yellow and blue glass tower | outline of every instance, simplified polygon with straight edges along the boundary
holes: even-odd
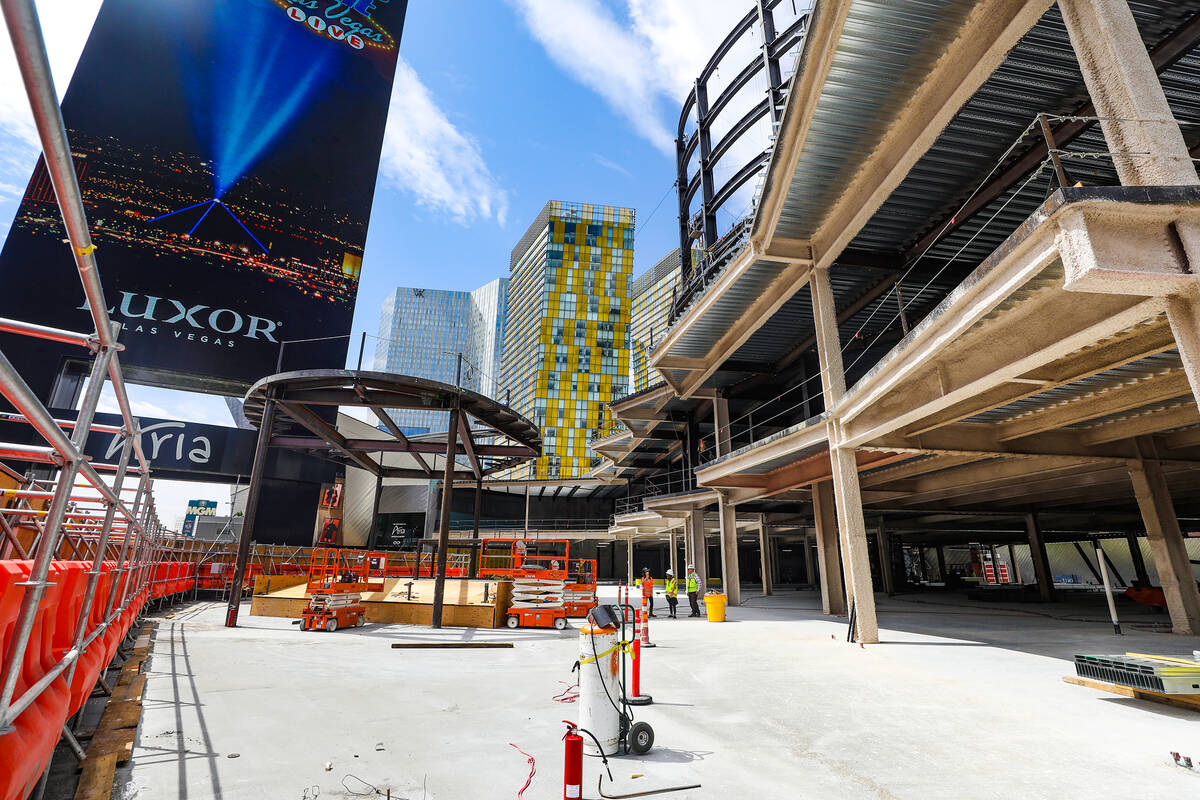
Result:
[[[628,393],[630,369],[630,291],[633,262],[635,211],[630,208],[552,201],[547,204],[511,253],[507,317],[502,350],[503,384],[511,393],[511,406],[535,422],[543,433],[543,456],[517,470],[514,478],[563,479],[582,476],[593,466],[589,445],[591,431],[600,425],[605,404]]]
[[[662,381],[661,375],[648,365],[649,355],[666,333],[670,312],[681,276],[681,250],[676,248],[633,282],[631,292],[631,331],[632,387],[634,392],[640,392]]]

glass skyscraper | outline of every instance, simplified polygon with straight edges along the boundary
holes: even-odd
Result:
[[[397,288],[385,301],[382,308],[375,359],[375,370],[432,379],[453,385],[457,378],[463,387],[499,399],[504,399],[499,378],[505,316],[507,278],[499,278],[472,292],[406,287]],[[409,409],[394,409],[389,413],[403,431],[410,434],[445,430],[449,419],[444,411]],[[458,355],[462,354],[461,376]]]
[[[552,201],[546,205],[511,253],[507,317],[502,355],[505,390],[511,392],[511,406],[541,427],[543,441],[543,456],[514,470],[516,478],[555,479],[579,477],[591,469],[590,432],[599,426],[606,403],[629,392],[629,354],[630,286],[633,263],[635,210],[628,208]]]
[[[632,292],[631,331],[631,368],[632,390],[636,393],[662,381],[660,374],[648,365],[649,354],[666,333],[674,292],[680,281],[681,271],[680,249],[676,248],[633,282]]]

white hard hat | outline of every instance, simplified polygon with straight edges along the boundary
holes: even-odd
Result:
[[[665,574],[668,575],[673,575],[673,571],[669,569],[667,569]]]
[[[692,564],[688,564],[687,567],[688,570],[692,570],[694,569],[694,565]]]

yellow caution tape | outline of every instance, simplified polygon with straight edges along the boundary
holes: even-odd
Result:
[[[75,247],[74,249],[77,254],[81,256],[85,256],[90,255],[96,250],[96,244],[90,244],[84,247]]]
[[[607,650],[592,657],[584,659],[580,659],[579,663],[582,665],[594,662],[618,650],[628,654],[632,658],[636,657],[631,647],[631,642],[624,641],[620,641],[612,647]]]

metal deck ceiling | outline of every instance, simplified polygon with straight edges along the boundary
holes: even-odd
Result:
[[[1013,49],[1002,65],[969,101],[847,248],[847,252],[875,254],[908,271],[900,289],[910,327],[927,315],[970,269],[981,262],[1046,199],[1055,179],[1049,167],[1028,175],[923,252],[905,254],[930,231],[941,227],[990,174],[998,174],[1028,148],[1040,142],[1040,132],[1026,130],[1039,112],[1066,116],[1087,102],[1087,93],[1060,14],[1053,6]],[[912,90],[894,77],[933,64],[923,53],[946,44],[941,40],[948,17],[964,13],[969,3],[919,3],[901,4],[855,3],[835,60],[835,74],[818,103],[813,124],[791,186],[777,235],[805,238],[816,228],[843,175],[847,155],[857,153],[851,168],[868,155],[878,140],[870,120],[888,119],[889,102],[865,111],[857,102],[878,101],[888,90],[874,76],[890,74],[889,86]],[[772,362],[812,335],[811,304],[805,289],[792,298],[733,355],[733,360]],[[1190,142],[1200,142],[1200,54],[1193,50],[1161,73],[1161,80],[1178,119],[1198,125],[1184,129]],[[840,326],[843,345],[851,349],[874,340],[890,328],[900,328],[896,292],[891,289]],[[1131,3],[1147,47],[1152,48],[1200,11],[1200,0]],[[831,274],[836,305],[842,309],[869,290],[879,275],[851,265],[837,264]],[[1070,157],[1063,160],[1070,179],[1090,186],[1117,184],[1115,172],[1108,160]],[[726,328],[724,319],[695,321],[687,355],[698,356]],[[1093,126],[1062,149],[1079,154],[1104,152],[1108,149],[1099,126]],[[869,368],[895,339],[888,338],[863,358],[848,353],[848,364],[858,359],[861,370]],[[906,24],[921,29],[920,47],[893,43]],[[753,299],[760,284],[740,284],[734,291],[742,303]],[[882,23],[871,30],[850,21],[876,18]],[[864,64],[854,55],[869,52],[878,57],[878,63]],[[837,96],[839,102],[821,106],[826,95]],[[838,73],[838,64],[853,65],[855,71]]]
[[[975,5],[972,0],[926,0],[902,2],[854,2],[849,9],[826,82],[816,102],[803,150],[789,182],[786,200],[775,235],[808,241],[841,191],[882,139],[889,125],[910,98],[913,87],[919,85],[952,40]],[[816,14],[821,14],[821,3],[817,3]]]
[[[1089,98],[1058,7],[1054,5],[1011,51],[1001,66],[963,107],[931,147],[849,246],[856,249],[902,253],[950,217],[994,169],[998,173],[1029,147],[1042,141],[1040,131],[1026,131],[1039,112],[1063,116],[1084,105]],[[996,199],[965,224],[941,239],[927,254],[931,258],[947,260],[957,258],[977,264],[1044,200],[1053,171],[1046,169],[1015,198],[1012,191]],[[1186,122],[1200,122],[1200,60],[1193,51],[1162,73],[1162,83],[1177,117]],[[1200,10],[1200,1],[1189,0],[1178,2],[1130,3],[1147,47],[1151,49]],[[1116,174],[1107,160],[1067,158],[1064,163],[1071,179],[1090,185],[1115,185]],[[1094,126],[1064,149],[1076,153],[1107,151],[1101,131]]]

